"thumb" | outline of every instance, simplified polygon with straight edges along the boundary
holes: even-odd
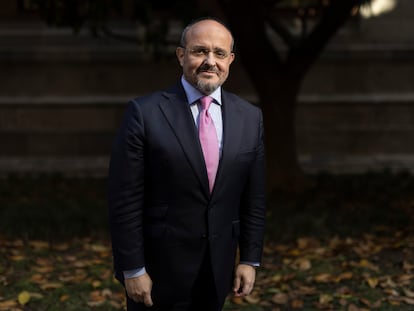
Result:
[[[146,293],[143,298],[143,300],[144,304],[148,307],[151,307],[153,305],[153,301],[152,300],[151,295],[150,293]]]
[[[236,294],[237,295],[240,288],[241,283],[240,276],[239,277],[236,273],[233,284],[233,290],[234,294]]]

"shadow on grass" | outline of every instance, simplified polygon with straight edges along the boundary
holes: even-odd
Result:
[[[58,175],[51,176],[41,176],[34,178],[29,177],[25,178],[13,176],[0,180],[0,234],[17,238],[55,240],[66,238],[93,236],[106,237],[108,229],[106,199],[106,181],[102,179],[90,179],[64,178]]]
[[[329,238],[333,236],[343,237],[348,236],[358,236],[364,233],[388,234],[390,228],[395,230],[411,231],[411,225],[414,218],[414,176],[406,172],[394,173],[386,171],[383,172],[369,173],[358,175],[345,175],[335,176],[323,173],[313,176],[316,186],[304,194],[294,197],[289,197],[280,193],[274,193],[269,196],[268,213],[268,224],[267,228],[268,238],[283,241],[291,241],[300,236],[313,236],[319,238]]]
[[[293,197],[288,197],[280,193],[269,194],[267,222],[267,238],[279,241],[291,241],[300,236],[314,236],[320,238],[337,236],[356,236],[362,233],[374,232],[380,233],[383,228],[407,231],[413,221],[414,193],[414,176],[404,172],[395,174],[386,171],[379,173],[370,173],[359,175],[347,175],[335,176],[328,174],[320,174],[313,176],[316,186],[304,194]],[[26,178],[13,176],[0,180],[0,234],[17,238],[36,239],[57,239],[99,235],[104,237],[108,235],[106,197],[106,179],[88,179],[66,178],[57,175]]]

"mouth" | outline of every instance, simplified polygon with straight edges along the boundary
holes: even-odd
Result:
[[[218,71],[216,67],[215,66],[211,66],[208,64],[203,64],[198,70],[198,74],[202,74],[210,76],[213,75],[218,75]]]
[[[218,74],[217,71],[213,70],[200,70],[198,73],[203,75],[212,76],[212,75],[216,76]]]

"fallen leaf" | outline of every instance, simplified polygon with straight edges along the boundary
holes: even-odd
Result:
[[[315,281],[319,283],[324,283],[331,282],[333,280],[333,276],[331,274],[325,273],[321,273],[323,274],[316,275],[314,278]]]
[[[398,283],[401,285],[405,285],[409,286],[411,283],[411,281],[414,277],[414,275],[412,274],[404,274],[398,277]]]
[[[289,298],[287,294],[283,293],[278,293],[272,296],[271,301],[277,304],[284,305],[288,303]]]
[[[29,242],[29,245],[36,250],[42,250],[49,249],[50,245],[49,243],[44,241],[40,241],[34,240]]]
[[[91,245],[91,250],[94,252],[108,252],[110,251],[109,247],[99,244],[95,244]]]
[[[302,271],[306,271],[312,268],[312,265],[310,260],[306,258],[297,258],[292,264],[292,268],[298,270]]]
[[[67,294],[63,294],[65,295],[60,296],[59,300],[62,302],[69,300],[70,296]]]
[[[238,297],[234,296],[233,298],[232,296],[232,302],[236,304],[237,305],[244,305],[245,303],[242,297]]]
[[[304,305],[304,301],[299,299],[293,299],[291,303],[291,307],[294,309],[302,309]]]
[[[8,300],[4,301],[1,301],[0,304],[0,310],[8,310],[6,311],[11,310],[9,309],[17,306],[17,302],[14,300]]]
[[[384,293],[389,294],[387,295],[393,296],[395,297],[400,296],[399,292],[394,289],[390,288],[386,288],[385,290],[384,288]]]
[[[351,272],[344,272],[342,273],[338,276],[336,277],[335,281],[338,283],[342,281],[343,280],[349,280],[353,278],[353,273]]]
[[[377,266],[373,264],[369,261],[366,259],[361,259],[359,263],[359,265],[360,267],[369,269],[378,272],[376,271],[380,271],[379,270],[378,266]]]
[[[32,268],[35,272],[44,274],[46,273],[50,273],[54,271],[54,267],[52,266],[44,266],[38,267],[40,266],[35,266]]]
[[[378,278],[367,278],[366,280],[368,284],[371,288],[373,288],[377,287],[377,286],[379,282]]]
[[[109,303],[113,308],[117,309],[121,309],[123,308],[123,304],[113,300],[112,299]]]
[[[299,286],[298,289],[298,293],[299,291],[300,295],[313,295],[317,294],[318,291],[317,290],[315,287],[303,286]]]
[[[410,298],[414,298],[414,292],[406,288],[403,288],[404,295]]]
[[[380,308],[382,304],[382,303],[381,299],[377,300],[376,302],[372,303],[371,308],[373,309]]]
[[[30,277],[30,281],[36,284],[42,284],[48,281],[46,280],[44,275],[40,274],[34,274]]]
[[[18,300],[19,304],[24,305],[25,305],[30,301],[31,297],[30,293],[27,291],[22,291],[18,296]]]
[[[348,310],[346,311],[360,311],[360,310],[355,304],[351,304],[348,306]]]
[[[276,283],[281,281],[282,277],[282,275],[278,274],[274,275],[271,279],[274,283],[275,281]]]
[[[245,297],[244,296],[244,300],[251,304],[258,304],[260,301],[260,297],[256,294],[253,294],[249,295]]]
[[[52,245],[52,249],[54,250],[61,251],[65,251],[69,249],[69,244],[67,243],[62,243],[55,245],[57,244]]]
[[[403,264],[403,269],[407,271],[410,271],[414,269],[414,264],[409,263],[408,261],[404,261]]]
[[[40,287],[43,291],[44,290],[57,289],[63,287],[63,284],[61,283],[53,282],[49,282],[47,283],[41,284]]]
[[[360,301],[365,305],[369,307],[371,306],[371,301],[365,298],[360,298]]]
[[[112,291],[108,288],[106,288],[102,290],[101,295],[104,297],[111,297],[112,295]]]
[[[414,299],[412,298],[407,297],[403,297],[402,299],[405,303],[410,305],[414,305]]]
[[[98,307],[104,304],[105,302],[105,300],[101,300],[103,301],[88,301],[87,304],[88,306],[93,307]]]
[[[22,261],[26,259],[27,258],[23,255],[13,255],[9,257],[10,260],[15,261]]]
[[[31,298],[36,299],[41,299],[45,297],[40,293],[33,292],[29,292],[29,293],[31,297]]]
[[[325,305],[331,302],[332,300],[333,302],[333,296],[328,294],[321,294],[319,297],[319,302],[321,305]]]

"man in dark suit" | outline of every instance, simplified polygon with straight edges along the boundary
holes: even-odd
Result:
[[[167,310],[220,311],[227,295],[233,289],[235,296],[245,296],[251,292],[255,281],[255,267],[260,264],[263,242],[265,215],[265,177],[262,115],[260,109],[221,88],[228,75],[230,65],[234,59],[232,34],[224,24],[212,18],[204,18],[194,22],[185,28],[176,54],[183,71],[182,79],[170,89],[132,100],[129,104],[120,129],[114,142],[109,173],[109,214],[116,276],[125,285],[128,310]],[[236,264],[237,246],[239,251],[239,257]]]

